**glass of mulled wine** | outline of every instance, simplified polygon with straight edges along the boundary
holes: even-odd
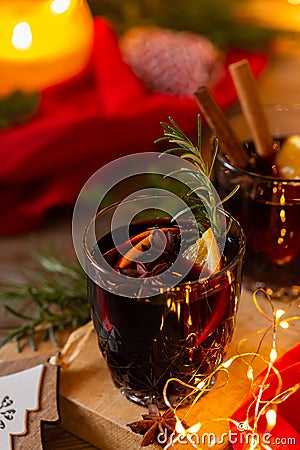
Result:
[[[267,290],[272,297],[285,300],[289,300],[300,295],[300,134],[300,106],[296,105],[283,106],[279,105],[265,106],[266,115],[274,141],[274,156],[268,160],[257,157],[251,135],[242,113],[236,113],[231,117],[230,122],[232,127],[249,154],[249,167],[244,170],[233,166],[225,155],[219,155],[215,167],[215,178],[217,190],[222,197],[233,189],[235,185],[239,184],[240,188],[236,195],[226,203],[226,208],[241,224],[245,232],[247,245],[244,268],[244,283],[251,291],[261,287]]]
[[[156,404],[161,408],[165,407],[163,389],[168,379],[172,378],[188,384],[190,389],[177,381],[170,382],[166,393],[170,402],[175,405],[185,401],[192,387],[197,385],[203,378],[209,376],[222,361],[226,353],[232,336],[241,288],[241,276],[245,242],[243,232],[238,222],[221,209],[219,213],[227,231],[223,238],[223,250],[215,266],[197,263],[186,259],[185,255],[199,232],[196,202],[193,208],[191,223],[186,219],[173,221],[170,211],[173,196],[143,196],[139,199],[122,201],[121,215],[125,220],[114,220],[115,214],[119,211],[120,203],[114,204],[100,211],[87,228],[84,238],[85,265],[88,276],[88,295],[91,306],[92,316],[101,352],[105,359],[115,386],[130,400],[141,405]],[[133,218],[127,227],[126,222],[129,216]],[[159,207],[153,207],[153,199]],[[217,238],[212,244],[218,246]],[[205,230],[208,224],[201,223]]]

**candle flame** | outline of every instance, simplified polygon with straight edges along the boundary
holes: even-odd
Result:
[[[53,0],[53,1],[50,6],[51,10],[54,14],[62,14],[66,12],[69,8],[71,3],[71,0]]]
[[[31,46],[32,42],[32,34],[30,26],[27,22],[20,22],[14,27],[13,32],[12,39],[12,43],[14,47],[20,50],[25,50],[29,48]]]

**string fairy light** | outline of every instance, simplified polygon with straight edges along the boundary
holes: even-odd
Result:
[[[250,391],[253,397],[246,411],[243,422],[239,422],[229,417],[222,417],[210,420],[215,421],[225,421],[234,425],[241,433],[245,433],[248,450],[256,450],[263,449],[267,450],[272,447],[260,442],[259,436],[262,432],[259,428],[262,418],[265,419],[263,432],[270,432],[277,424],[277,406],[284,402],[300,388],[300,383],[282,391],[283,382],[280,372],[275,365],[278,358],[277,343],[277,336],[278,326],[283,331],[300,331],[300,329],[291,327],[300,321],[300,315],[288,315],[295,305],[299,308],[299,298],[291,303],[288,311],[282,308],[275,308],[270,295],[267,291],[259,288],[252,295],[253,301],[257,311],[269,322],[266,327],[259,330],[239,342],[237,353],[216,367],[214,371],[205,377],[194,386],[176,378],[172,378],[167,381],[164,388],[163,394],[166,405],[174,410],[176,421],[176,429],[177,437],[163,449],[166,450],[183,436],[197,449],[190,436],[198,432],[203,424],[199,421],[185,429],[182,421],[186,419],[196,404],[203,395],[208,392],[217,373],[221,372],[225,374],[225,383],[215,388],[220,389],[229,383],[230,375],[229,369],[236,360],[242,360],[247,366],[246,376],[250,384]],[[190,391],[179,404],[173,407],[168,398],[168,385],[175,381]],[[254,362],[259,357],[266,367],[262,380],[257,386],[254,374]],[[241,347],[255,336],[260,338],[256,352],[242,352]],[[271,347],[267,358],[260,353],[262,342],[271,332]],[[274,374],[274,392],[270,399],[264,400],[264,394],[270,386],[270,374]],[[191,402],[181,419],[178,414],[178,408],[190,400]],[[267,313],[261,303],[262,299],[271,309],[271,314]]]

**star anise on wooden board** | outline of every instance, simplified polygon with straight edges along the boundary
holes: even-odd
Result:
[[[134,433],[140,434],[144,436],[141,442],[140,446],[147,446],[156,442],[160,443],[159,441],[163,442],[163,445],[165,445],[170,435],[175,432],[176,418],[173,409],[169,408],[161,414],[158,409],[156,405],[152,404],[148,406],[148,414],[141,415],[144,419],[127,424],[131,429]],[[161,435],[161,439],[157,439],[159,434]],[[183,427],[187,425],[183,423]]]

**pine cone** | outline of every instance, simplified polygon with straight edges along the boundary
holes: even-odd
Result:
[[[223,76],[223,63],[221,55],[214,45],[204,36],[188,32],[183,32],[151,27],[137,27],[129,30],[120,38],[120,46],[124,59],[131,67],[135,73],[144,83],[147,88],[152,91],[174,94],[192,95],[200,85],[212,86]]]

